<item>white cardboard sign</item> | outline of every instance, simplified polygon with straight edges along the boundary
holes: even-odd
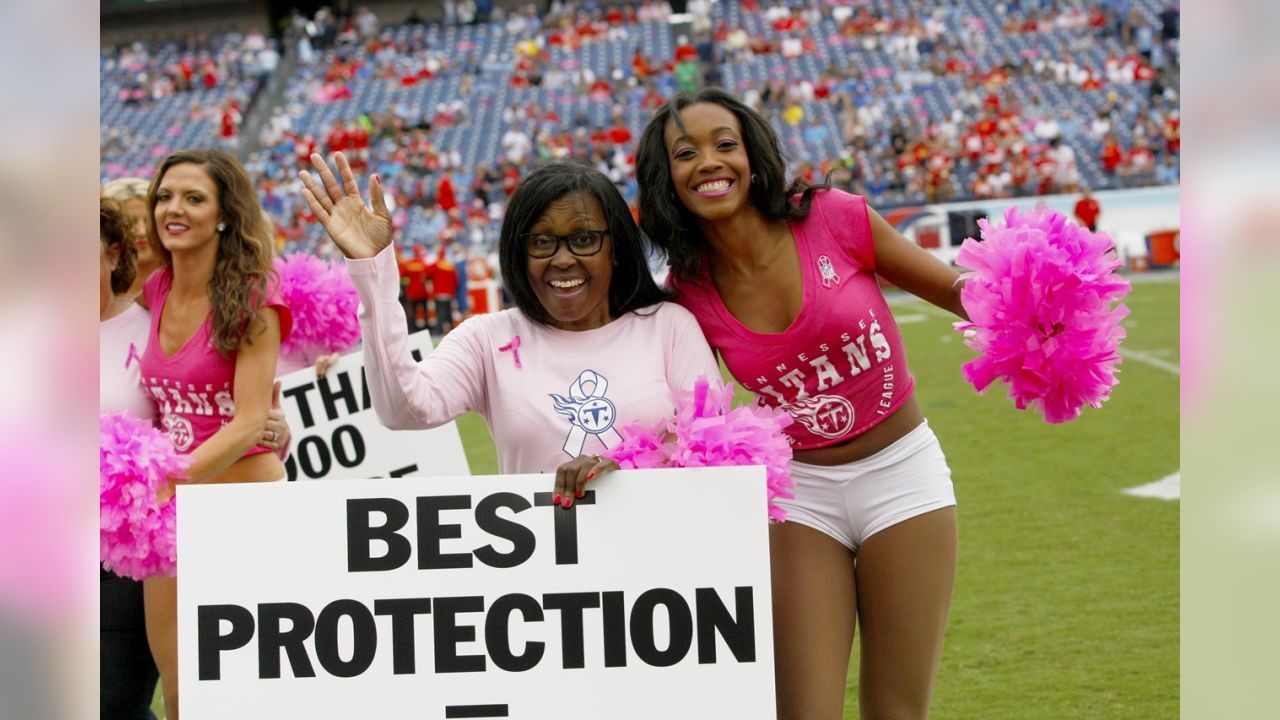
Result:
[[[187,720],[243,718],[504,718],[609,719],[698,718],[771,719],[775,716],[770,588],[764,469],[754,467],[624,471],[606,474],[569,510],[552,506],[550,475],[180,486],[178,498],[180,690]]]
[[[373,409],[365,379],[362,352],[354,352],[341,357],[323,378],[317,378],[313,368],[307,368],[282,376],[281,402],[293,436],[291,451],[285,462],[288,480],[347,478],[466,475],[470,473],[456,423],[452,422],[429,430],[399,431],[388,429],[380,424]],[[431,339],[427,330],[409,335],[408,348],[418,360],[432,351]]]

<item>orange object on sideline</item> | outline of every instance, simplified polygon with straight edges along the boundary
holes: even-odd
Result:
[[[1170,266],[1181,259],[1177,244],[1180,234],[1180,230],[1166,230],[1152,233],[1147,236],[1148,254],[1150,266],[1154,268],[1161,268]]]

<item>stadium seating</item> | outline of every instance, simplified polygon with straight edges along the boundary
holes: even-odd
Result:
[[[1090,123],[1106,105],[1112,114],[1112,133],[1122,148],[1132,147],[1145,117],[1170,117],[1151,105],[1151,80],[1102,84],[1091,88],[1053,78],[1052,64],[1069,60],[1101,76],[1109,57],[1134,56],[1107,19],[1106,26],[1070,26],[1044,15],[1034,32],[1003,32],[1004,24],[1043,3],[960,0],[944,5],[902,4],[879,0],[851,5],[790,0],[747,11],[737,2],[715,2],[710,21],[718,36],[740,27],[761,52],[715,53],[713,62],[726,89],[744,96],[780,79],[786,88],[808,81],[823,92],[798,100],[771,99],[759,109],[775,125],[795,170],[804,162],[821,173],[842,165],[852,168],[851,189],[867,193],[878,207],[971,197],[991,167],[956,156],[932,189],[921,182],[926,163],[913,167],[889,151],[890,122],[905,119],[909,143],[923,142],[953,115],[966,93],[997,100],[1037,163],[1046,155],[1048,144],[1032,135],[1031,109],[1064,122],[1061,142],[1073,149],[1080,182],[1097,190],[1151,180],[1110,174],[1100,162],[1102,140],[1090,134]],[[475,167],[503,162],[502,135],[512,128],[574,134],[574,157],[592,158],[581,135],[608,131],[617,113],[632,138],[624,149],[631,153],[651,110],[640,101],[649,91],[664,99],[674,92],[675,39],[664,22],[627,22],[606,28],[596,19],[598,33],[582,38],[545,27],[512,31],[501,22],[465,26],[397,25],[382,28],[376,37],[326,48],[286,79],[283,100],[292,132],[249,162],[260,180],[272,183],[266,206],[285,226],[297,226],[304,209],[287,187],[296,168],[298,144],[313,141],[321,151],[334,124],[371,123],[368,166],[395,173],[389,187],[417,188],[401,198],[412,205],[430,200],[420,189],[437,181],[439,172],[406,166],[405,139],[386,129],[394,112],[410,127],[431,119],[438,110],[460,100],[467,119],[451,126],[433,125],[427,137],[436,150],[457,150],[460,166],[448,169],[463,205],[469,200]],[[219,110],[232,99],[246,112],[265,76],[255,73],[242,36],[226,35],[190,42],[102,50],[102,178],[147,173],[157,158],[171,149],[222,142],[234,148],[237,140],[220,138]],[[199,63],[214,57],[223,76],[215,87],[174,93],[141,102],[125,102],[140,74],[163,73],[183,60]],[[869,128],[869,149],[858,153],[842,138],[842,113],[876,101],[884,104],[883,120]],[[596,79],[622,74],[601,97],[571,84],[583,69]],[[1160,0],[1136,0],[1129,5],[1153,28],[1159,28]],[[848,32],[844,12],[862,13],[880,25]],[[637,49],[654,73],[643,83],[633,77],[632,58]],[[1014,71],[987,86],[988,75],[1007,63],[1041,70],[1029,73]],[[527,108],[532,103],[545,115],[534,119],[508,118],[510,107]],[[1055,7],[1082,20],[1094,7],[1065,1]],[[405,224],[409,242],[432,243],[416,220]],[[308,224],[293,241],[319,245],[318,229]],[[942,57],[963,61],[964,72],[936,72]],[[963,107],[962,132],[979,119],[980,107]],[[805,22],[775,26],[779,6]],[[786,40],[802,42],[804,51],[789,57],[778,49]],[[874,166],[896,180],[883,187],[870,183]],[[596,158],[603,166],[631,172],[626,160]],[[785,122],[783,109],[796,104],[803,121]],[[1176,49],[1162,76],[1176,84]],[[619,178],[619,188],[634,201],[634,179]],[[934,140],[927,153],[962,156]],[[593,17],[583,10],[568,25],[579,28]],[[1013,193],[1046,191],[1033,180]],[[1160,156],[1166,153],[1162,137],[1149,137]],[[923,31],[930,22],[941,22],[947,33]],[[808,141],[806,129],[815,119],[822,127]],[[561,77],[560,87],[546,87],[553,72]],[[922,42],[914,53],[909,49],[911,36]],[[549,151],[539,144],[530,157]],[[529,57],[530,40],[539,50]]]

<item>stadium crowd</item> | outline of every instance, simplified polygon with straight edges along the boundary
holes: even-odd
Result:
[[[254,32],[103,49],[102,147],[103,181],[126,174],[149,176],[154,159],[180,141],[238,149],[274,223],[279,250],[332,254],[299,196],[297,174],[313,152],[345,151],[357,173],[377,172],[383,180],[405,259],[426,258],[457,269],[459,312],[467,311],[466,271],[491,259],[506,201],[529,169],[549,160],[570,160],[597,166],[635,206],[635,146],[640,126],[676,91],[717,84],[737,94],[779,129],[795,175],[864,195],[878,207],[1177,183],[1180,151],[1178,7],[1153,0],[1002,0],[854,4],[822,1],[688,3],[695,21],[670,38],[666,0],[602,7],[590,2],[555,2],[543,13],[532,5],[509,12],[487,0],[446,1],[444,23],[427,23],[412,14],[403,24],[385,25],[371,9],[340,2],[308,18],[294,12],[277,41]],[[266,103],[254,137],[243,137],[241,124],[254,103]],[[275,72],[290,72],[279,98],[258,94]],[[160,120],[139,124],[136,115],[147,111]]]

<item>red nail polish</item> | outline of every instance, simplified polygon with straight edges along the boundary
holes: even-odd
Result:
[[[595,475],[594,471],[590,471],[587,475],[587,479],[593,479]]]
[[[576,497],[576,498],[580,499],[584,497],[585,493],[585,490],[581,489],[577,489],[575,493]]]
[[[563,504],[563,508],[568,509],[572,504],[573,498],[565,496]]]
[[[557,505],[561,504],[562,499],[560,494],[556,493],[553,496],[553,505]]]

